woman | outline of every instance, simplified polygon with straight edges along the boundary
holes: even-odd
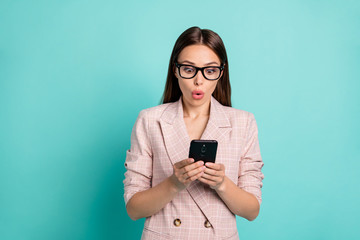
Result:
[[[147,217],[141,239],[239,239],[236,224],[235,214],[253,221],[259,213],[261,201],[261,191],[263,175],[261,169],[263,165],[258,142],[256,121],[252,113],[231,108],[230,85],[226,50],[220,37],[214,31],[192,27],[183,32],[176,42],[170,60],[166,85],[163,97],[163,104],[158,106],[141,111],[134,126],[131,138],[131,148],[127,151],[124,196],[128,215],[134,220]],[[194,139],[218,140],[218,148],[215,163],[206,163],[188,158],[190,142]]]

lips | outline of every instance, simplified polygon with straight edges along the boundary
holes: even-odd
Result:
[[[202,99],[204,96],[204,92],[200,90],[194,90],[192,93],[192,95],[193,99],[198,100]]]

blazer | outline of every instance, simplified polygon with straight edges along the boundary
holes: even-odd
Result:
[[[190,144],[191,140],[188,135],[183,116],[182,97],[177,102],[169,103],[146,109],[141,111],[132,130],[131,141],[131,146],[127,153],[125,162],[124,197],[126,204],[135,193],[151,188],[173,174],[173,165],[177,162],[188,158]],[[146,218],[141,239],[239,239],[236,222],[236,218],[213,189],[195,179],[186,189],[182,191],[158,213]],[[211,99],[209,120],[200,139],[218,140],[216,163],[223,163],[225,167],[225,175],[242,189],[254,195],[261,205],[261,189],[264,176],[261,170],[264,164],[261,157],[258,139],[258,131],[255,119],[252,113],[221,105],[213,96]]]

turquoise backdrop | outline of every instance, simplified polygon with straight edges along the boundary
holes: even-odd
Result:
[[[127,216],[123,196],[123,188],[125,151],[129,148],[131,129],[140,110],[159,104],[164,86],[169,58],[176,39],[186,29],[192,26],[212,29],[222,37],[228,51],[233,107],[254,113],[258,124],[260,144],[264,165],[263,201],[260,214],[253,222],[238,218],[239,239],[359,239],[360,157],[359,121],[360,113],[360,2],[347,0],[261,1],[157,1],[75,0],[39,1],[1,0],[0,5],[0,240],[93,240],[140,239],[144,219],[134,222]]]

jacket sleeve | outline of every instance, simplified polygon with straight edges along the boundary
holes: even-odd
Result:
[[[152,151],[149,137],[148,136],[148,121],[145,110],[142,110],[139,115],[132,130],[131,139],[131,147],[126,153],[125,167],[126,169],[124,182],[124,196],[125,204],[129,203],[128,202],[135,193],[149,189],[151,187],[152,171]]]
[[[258,130],[255,118],[252,113],[248,113],[248,117],[246,131],[242,151],[238,177],[238,186],[242,189],[254,195],[257,199],[260,205],[262,201],[261,194],[261,189],[263,185],[262,180],[265,178],[261,170],[264,164],[260,152],[260,148],[258,138]]]

